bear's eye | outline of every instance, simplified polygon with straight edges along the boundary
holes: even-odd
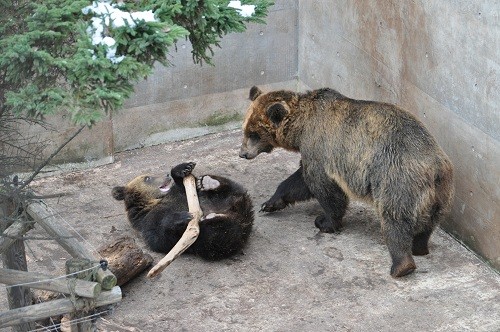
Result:
[[[150,182],[151,181],[151,177],[150,176],[146,176],[144,179],[145,182]]]
[[[256,132],[252,132],[249,134],[249,138],[252,140],[260,140],[260,135]]]

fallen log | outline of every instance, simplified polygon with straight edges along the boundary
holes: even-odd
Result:
[[[194,175],[189,175],[183,179],[187,199],[189,212],[193,215],[193,219],[189,222],[185,231],[180,239],[167,255],[154,266],[149,272],[147,276],[152,278],[158,275],[188,248],[195,242],[199,234],[199,222],[202,216],[202,211],[199,204],[199,201],[196,189],[196,181]]]
[[[99,254],[107,260],[109,270],[116,276],[117,280],[116,284],[120,287],[135,277],[151,265],[153,261],[153,257],[142,250],[136,244],[134,239],[128,236],[122,236],[113,240],[108,244],[98,249]]]

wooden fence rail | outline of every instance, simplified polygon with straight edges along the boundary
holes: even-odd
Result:
[[[101,292],[101,285],[98,283],[75,279],[70,282],[66,278],[56,279],[50,275],[33,272],[28,272],[9,269],[4,269],[0,268],[0,283],[8,285],[17,285],[21,284],[31,288],[45,290],[67,294],[74,294],[78,296],[89,298],[96,298]]]
[[[100,260],[89,251],[64,228],[58,223],[52,212],[48,211],[46,204],[41,201],[35,201],[28,205],[27,210],[28,214],[51,236],[55,238],[58,243],[74,258],[85,258],[95,262]],[[116,284],[117,279],[110,271],[100,268],[97,272],[97,282],[99,282],[104,290],[111,290]]]
[[[98,307],[119,302],[122,297],[120,287],[116,286],[117,278],[107,269],[99,264],[99,258],[95,256],[59,223],[43,201],[33,201],[27,206],[26,211],[33,220],[16,220],[5,228],[0,239],[0,253],[4,254],[11,251],[14,244],[19,243],[23,236],[37,223],[75,259],[89,260],[96,269],[93,282],[73,278],[71,279],[53,277],[47,274],[30,272],[9,268],[0,269],[0,283],[9,285],[10,289],[26,289],[31,288],[47,290],[70,295],[70,298],[53,300],[43,303],[13,307],[8,311],[0,313],[0,328],[14,326],[16,331],[24,331],[33,326],[32,322],[54,316],[76,313],[81,310]],[[8,222],[7,213],[2,213],[2,221]],[[25,259],[23,250],[23,259]]]
[[[0,313],[0,327],[14,326],[20,324],[37,321],[51,316],[55,316],[67,313],[73,313],[84,309],[88,306],[88,302],[84,299],[78,298],[74,300],[67,298],[65,299],[57,299],[42,303],[16,309],[13,309],[6,312]],[[95,300],[92,307],[99,307],[119,302],[122,297],[120,286],[116,286],[110,291],[103,291]]]

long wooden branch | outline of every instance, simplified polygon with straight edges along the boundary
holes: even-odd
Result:
[[[184,185],[188,204],[189,212],[193,215],[193,219],[189,222],[187,227],[181,238],[168,254],[153,267],[149,272],[147,276],[152,278],[158,275],[188,248],[195,242],[199,234],[199,222],[202,216],[202,211],[199,204],[199,201],[196,189],[196,181],[193,175],[190,175],[184,178]]]

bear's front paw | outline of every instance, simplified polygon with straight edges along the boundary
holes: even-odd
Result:
[[[182,177],[185,177],[191,174],[196,164],[197,163],[192,162],[188,162],[190,163],[187,163],[183,170],[181,171]]]
[[[207,175],[198,178],[197,183],[197,188],[202,191],[214,190],[218,188],[220,186],[220,182],[218,180],[214,179]]]
[[[273,200],[271,199],[262,204],[261,207],[260,212],[273,212],[278,211],[284,209],[287,205],[281,198],[277,200]]]
[[[179,164],[172,169],[172,176],[177,177],[184,178],[191,174],[196,164],[195,162],[189,162],[187,163]]]
[[[319,215],[315,220],[315,225],[321,232],[328,233],[339,233],[342,228],[342,224],[338,221],[336,222],[328,218],[324,215]]]

